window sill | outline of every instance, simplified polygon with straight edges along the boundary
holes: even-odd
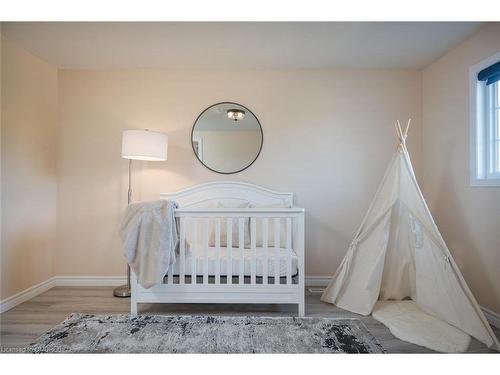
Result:
[[[476,178],[472,178],[470,182],[470,186],[473,187],[500,187],[500,178],[486,178],[482,179]]]

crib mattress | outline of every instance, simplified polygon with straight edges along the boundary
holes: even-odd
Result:
[[[256,277],[263,277],[264,252],[262,247],[256,247]],[[279,248],[279,275],[282,277],[287,275],[287,252],[285,248]],[[216,267],[216,251],[215,247],[208,247],[208,275],[215,275]],[[227,247],[220,247],[220,276],[227,276],[228,262]],[[240,254],[238,248],[233,248],[232,253],[232,275],[235,276],[239,275],[240,265]],[[252,249],[244,249],[244,256],[243,267],[245,276],[250,276],[251,272]],[[204,274],[204,253],[202,249],[198,249],[196,256],[196,274],[199,276]],[[275,248],[268,248],[268,276],[274,276],[275,262]],[[185,276],[191,276],[192,270],[192,251],[187,251],[185,258]],[[298,271],[298,257],[292,249],[291,254],[291,275],[296,275]],[[176,261],[172,267],[172,271],[174,275],[180,275],[180,257],[178,254]]]

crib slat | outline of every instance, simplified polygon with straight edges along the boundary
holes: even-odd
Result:
[[[275,218],[274,221],[274,273],[275,277],[274,278],[274,283],[279,285],[280,281],[280,227],[281,223],[280,222],[280,218]]]
[[[251,233],[250,231],[251,247],[251,274],[250,272],[251,280],[251,285],[255,285],[256,283],[256,218],[251,216],[250,221],[250,227]]]
[[[215,274],[215,283],[216,285],[220,284],[220,255],[221,251],[220,246],[220,238],[221,220],[218,216],[215,220]]]
[[[191,238],[192,236],[191,251],[191,284],[196,284],[197,280],[197,272],[196,268],[197,254],[197,225],[198,219],[195,217],[193,217],[191,222],[192,226],[192,231]]]
[[[185,218],[180,218],[180,237],[179,250],[180,254],[179,277],[179,284],[184,284],[185,282]]]
[[[245,218],[238,218],[238,224],[239,246],[239,283],[240,285],[244,284],[244,222]]]
[[[209,257],[208,249],[209,247],[209,218],[205,218],[203,222],[203,230],[204,234],[203,235],[203,284],[207,284],[209,283],[208,279],[209,275],[208,271]]]
[[[174,284],[173,279],[173,265],[172,265],[168,268],[167,273],[167,284],[171,285]]]
[[[173,284],[173,272],[172,267],[169,267],[168,271],[167,272],[168,277],[167,278],[167,283],[169,284]]]
[[[269,222],[268,218],[263,218],[262,221],[262,235],[263,241],[262,246],[263,244],[262,276],[263,284],[267,285],[268,283],[268,271],[269,253],[268,244]]]
[[[232,240],[232,217],[231,219],[230,217],[226,219],[226,226],[227,224],[226,231],[227,235],[226,244],[227,249],[226,264],[226,283],[228,284],[232,284],[232,245],[233,247]]]
[[[287,279],[286,284],[291,285],[292,283],[292,253],[291,255],[292,249],[292,218],[287,216],[286,221],[286,242],[287,264]]]

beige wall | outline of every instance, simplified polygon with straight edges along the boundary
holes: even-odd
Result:
[[[132,128],[146,128],[169,133],[169,159],[165,162],[138,162],[134,168],[134,200],[157,199],[160,192],[173,191],[203,182],[230,179],[260,184],[269,188],[295,192],[297,204],[306,208],[306,275],[330,275],[334,272],[366,210],[395,147],[392,119],[412,116],[414,120],[410,140],[410,147],[417,172],[421,172],[421,73],[416,71],[361,71],[343,70],[321,71],[169,71],[155,70],[69,71],[61,70],[59,76],[60,134],[58,156],[58,241],[56,261],[56,275],[124,275],[125,265],[117,232],[126,201],[127,161],[120,159],[121,130]],[[263,149],[257,161],[241,174],[225,176],[209,171],[194,156],[190,141],[191,127],[199,113],[210,105],[225,100],[239,102],[252,110],[261,122],[264,134]]]
[[[1,298],[3,299],[43,281],[53,276],[56,232],[56,143],[57,121],[57,71],[58,70],[2,38],[2,87],[1,170],[2,210],[1,233]]]
[[[471,187],[469,183],[469,67],[500,51],[500,25],[494,24],[484,28],[468,40],[423,70],[423,147],[424,175],[423,190],[438,226],[465,278],[480,304],[500,313],[500,188]]]

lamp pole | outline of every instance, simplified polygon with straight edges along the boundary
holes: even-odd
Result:
[[[130,297],[131,295],[130,269],[130,265],[127,264],[127,284],[125,285],[120,286],[114,289],[113,294],[115,297],[126,298]],[[131,173],[132,159],[127,159],[129,160],[128,169],[128,197],[127,204],[130,205],[131,203],[132,192],[131,183]]]

